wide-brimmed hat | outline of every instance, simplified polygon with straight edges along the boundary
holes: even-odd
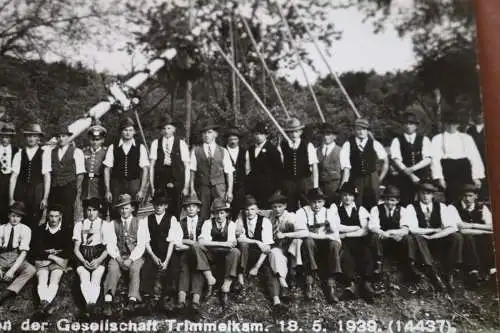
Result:
[[[402,119],[403,123],[407,124],[408,123],[415,124],[419,124],[419,120],[417,116],[414,112],[408,111],[403,114]]]
[[[270,204],[277,203],[287,203],[288,199],[281,191],[276,191],[269,199],[268,201]]]
[[[265,135],[269,134],[270,130],[268,124],[264,122],[257,122],[253,128],[252,129],[252,133],[267,134]]]
[[[283,128],[285,130],[283,131],[289,132],[303,129],[305,126],[301,123],[299,119],[293,117],[288,119],[287,119]]]
[[[62,214],[64,213],[65,209],[62,205],[58,204],[52,204],[48,206],[47,211],[48,212],[53,211],[57,211],[61,213]]]
[[[392,185],[389,185],[383,190],[382,195],[385,198],[395,198],[399,199],[400,195],[400,190],[396,187]]]
[[[201,133],[205,132],[209,130],[218,130],[220,127],[221,126],[217,124],[211,120],[207,120],[209,121],[204,122],[201,127],[200,130]]]
[[[158,205],[163,204],[168,205],[170,202],[169,198],[167,197],[165,193],[159,192],[160,193],[155,193],[151,200],[151,203],[154,205]]]
[[[193,204],[197,205],[201,205],[202,203],[198,198],[198,197],[195,192],[189,196],[183,199],[182,206],[187,206]]]
[[[12,213],[14,213],[20,216],[25,216],[26,214],[26,208],[24,203],[22,202],[16,201],[18,202],[15,202],[10,206],[9,211]]]
[[[118,208],[126,205],[131,204],[133,205],[135,202],[130,194],[125,194],[127,193],[119,195],[117,202],[115,204],[115,208]]]
[[[69,128],[69,126],[64,124],[59,124],[54,133],[57,137],[57,135],[65,134],[69,136],[73,135],[73,133]]]
[[[82,205],[84,209],[85,210],[89,208],[90,207],[94,208],[97,210],[101,210],[102,208],[102,202],[99,198],[93,197],[92,198],[86,199],[82,201]]]
[[[322,135],[334,134],[338,134],[338,132],[332,124],[327,123],[323,123],[320,128],[319,130]]]
[[[40,125],[35,123],[36,124],[31,124],[27,125],[23,132],[24,135],[38,135],[43,136],[44,134]]]
[[[0,136],[12,136],[16,134],[15,126],[11,123],[5,123],[0,130]]]
[[[347,193],[355,196],[359,193],[357,187],[351,182],[345,182],[340,188],[338,192],[341,193]]]
[[[164,126],[169,125],[176,127],[179,125],[178,122],[174,121],[172,117],[170,115],[166,114],[161,116],[158,122],[158,128],[162,129]]]
[[[355,123],[355,127],[359,127],[367,129],[368,127],[369,129],[369,121],[367,119],[363,118],[358,118],[360,119],[356,119]]]
[[[307,199],[310,201],[320,200],[324,200],[326,197],[326,196],[320,188],[314,188],[310,190],[309,190],[307,194]]]
[[[433,193],[438,191],[438,188],[433,184],[429,182],[421,182],[418,187],[420,191],[428,192],[432,192]]]
[[[229,211],[230,209],[229,205],[228,205],[224,199],[220,198],[216,198],[212,203],[211,207],[211,211],[214,213],[221,210]]]
[[[246,195],[244,199],[244,207],[248,207],[253,205],[257,205],[258,203],[256,199],[253,195]]]
[[[474,184],[464,184],[461,189],[461,193],[463,194],[466,193],[470,193],[470,192],[474,193],[478,193],[480,189],[479,187]]]
[[[236,137],[241,138],[242,133],[241,130],[240,130],[236,128],[229,128],[225,133],[225,137],[228,138],[231,136],[238,136]]]
[[[135,129],[135,122],[129,117],[123,118],[120,122],[119,130],[121,131],[129,127],[134,127]]]

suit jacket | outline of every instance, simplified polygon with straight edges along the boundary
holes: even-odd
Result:
[[[283,165],[281,160],[281,156],[277,148],[271,143],[267,141],[257,157],[255,157],[255,150],[256,146],[254,145],[248,150],[251,170],[247,178],[247,192],[255,196],[259,202],[260,205],[267,204],[266,200],[281,186],[283,170]]]

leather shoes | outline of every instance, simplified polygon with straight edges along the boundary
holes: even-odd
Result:
[[[410,262],[407,273],[408,275],[408,280],[412,281],[417,282],[421,281],[424,277],[424,276],[416,267],[414,262]]]
[[[327,299],[330,304],[337,303],[339,300],[337,296],[336,297],[335,288],[333,286],[329,286],[328,289],[327,295]]]
[[[313,285],[309,283],[307,283],[305,289],[305,296],[306,300],[312,300],[313,298]]]
[[[362,291],[363,297],[369,304],[373,303],[373,299],[375,294],[375,292],[370,282],[365,280],[362,283]]]
[[[287,312],[288,311],[288,307],[285,304],[281,303],[276,303],[278,304],[273,304],[272,307],[273,312],[277,313],[278,314],[282,314]]]
[[[375,275],[380,275],[382,272],[382,263],[381,261],[377,261],[375,264],[375,267],[373,273]]]
[[[191,305],[191,309],[193,313],[198,314],[199,314],[201,309],[201,305],[199,303],[193,302]]]
[[[282,299],[287,301],[291,299],[292,297],[292,295],[289,289],[290,288],[286,288],[282,287],[280,289],[280,294]]]
[[[470,288],[475,288],[479,286],[479,273],[476,271],[470,271],[467,278],[467,283]]]
[[[342,300],[350,300],[355,299],[356,295],[356,286],[354,282],[350,282],[349,286],[348,286],[345,288],[341,297]]]
[[[108,317],[112,316],[113,312],[112,306],[112,302],[105,302],[104,305],[103,310],[103,314],[107,317]]]

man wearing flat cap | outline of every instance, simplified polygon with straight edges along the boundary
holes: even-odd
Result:
[[[221,198],[227,202],[233,201],[233,175],[234,169],[228,151],[216,143],[216,139],[218,135],[217,129],[220,127],[211,121],[207,121],[202,127],[200,131],[202,135],[203,144],[196,146],[192,149],[190,162],[191,176],[190,181],[191,193],[196,192],[202,203],[200,216],[204,221],[210,217],[210,204],[217,198]]]
[[[319,186],[326,195],[326,205],[329,206],[333,203],[338,203],[339,199],[338,190],[339,189],[342,177],[342,169],[340,163],[340,157],[341,147],[336,144],[336,139],[338,133],[332,125],[328,123],[324,123],[321,129],[322,139],[323,141],[321,146],[317,148],[318,169],[319,177]]]
[[[355,135],[350,137],[344,144],[341,149],[340,158],[341,167],[343,171],[342,184],[349,181],[356,187],[359,192],[357,198],[357,205],[362,205],[366,207],[372,207],[378,203],[379,191],[379,185],[386,176],[388,169],[388,163],[387,154],[381,143],[370,136],[368,132],[369,124],[368,119],[357,119],[355,122]],[[380,173],[378,171],[377,165],[379,161],[384,161]]]
[[[10,180],[12,172],[12,164],[13,158],[18,149],[12,145],[12,139],[16,133],[14,125],[11,123],[7,123],[2,127],[0,129],[0,221],[7,221],[10,202],[9,197],[9,192]]]
[[[261,209],[269,209],[270,205],[268,201],[272,194],[281,188],[282,179],[283,165],[278,149],[268,140],[269,128],[267,124],[263,122],[258,122],[252,130],[254,140],[254,144],[250,147],[247,153],[247,172],[246,193],[255,197]]]
[[[79,220],[82,216],[75,217],[75,203],[81,204],[82,184],[84,176],[86,172],[84,155],[81,149],[75,147],[69,140],[73,134],[67,126],[60,126],[56,132],[57,146],[51,150],[51,189],[49,199],[49,205],[58,204],[64,207],[63,218],[63,228],[73,230],[75,218]]]
[[[86,173],[84,176],[82,187],[82,200],[87,200],[91,198],[97,198],[104,201],[105,192],[104,179],[104,167],[103,162],[105,158],[107,150],[103,145],[107,131],[97,120],[89,129],[87,133],[90,144],[83,149]]]
[[[235,128],[232,128],[227,131],[225,135],[227,143],[226,147],[225,147],[229,154],[234,169],[233,178],[233,189],[234,197],[231,206],[231,219],[235,221],[243,207],[243,203],[245,194],[246,167],[247,163],[246,158],[246,150],[240,146],[241,131]]]
[[[460,123],[460,114],[452,111],[446,111],[443,115],[443,119],[444,131],[436,135],[432,138],[433,160],[432,158],[432,176],[444,190],[447,205],[458,202],[461,188],[464,183],[472,183],[479,187],[481,184],[481,180],[485,178],[485,168],[478,149],[472,137],[459,131]]]
[[[120,139],[108,147],[105,159],[103,163],[105,167],[104,178],[106,193],[106,200],[110,203],[118,199],[119,195],[124,193],[128,193],[132,196],[140,203],[144,200],[146,193],[148,180],[149,160],[146,147],[142,144],[136,142],[134,138],[135,132],[135,124],[133,120],[127,117],[120,122]]]
[[[286,196],[288,197],[288,208],[292,211],[296,211],[300,207],[306,205],[306,196],[309,189],[318,187],[318,160],[315,148],[312,143],[308,142],[301,137],[305,126],[296,118],[291,118],[286,121],[284,129],[291,141],[283,140],[278,148],[283,164],[283,182],[282,187]]]
[[[416,114],[410,111],[403,114],[403,133],[393,139],[390,148],[390,153],[391,159],[399,172],[397,179],[397,185],[401,193],[400,201],[402,205],[406,206],[414,201],[418,190],[418,183],[422,181],[431,179],[431,175],[430,166],[432,158],[432,148],[431,143],[428,137],[421,134],[417,133],[418,124],[419,122]]]
[[[50,151],[44,150],[40,147],[40,142],[41,138],[44,134],[39,124],[30,124],[24,129],[23,133],[25,140],[25,147],[15,154],[12,163],[12,173],[10,183],[9,192],[10,202],[19,201],[24,202],[26,206],[26,214],[25,221],[29,227],[33,228],[39,224],[43,211],[47,206],[50,191],[51,181],[51,158]]]
[[[185,141],[180,138],[176,135],[176,125],[170,116],[167,115],[161,118],[160,123],[161,136],[152,142],[150,150],[150,161],[151,165],[150,172],[150,183],[153,195],[157,192],[164,192],[170,199],[169,212],[175,216],[179,216],[181,211],[181,195],[187,196],[189,193],[189,181],[190,173],[189,164],[190,162],[189,149]]]

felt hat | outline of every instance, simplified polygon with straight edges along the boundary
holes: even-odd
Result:
[[[212,203],[211,207],[211,211],[214,213],[219,211],[222,210],[229,211],[230,209],[229,205],[228,205],[224,199],[220,198],[216,198]]]
[[[64,213],[64,209],[65,210],[63,206],[59,204],[51,204],[53,205],[49,205],[47,209],[47,212],[53,211],[57,211],[61,213],[61,214]]]
[[[228,138],[231,136],[238,136],[236,137],[241,138],[242,133],[241,132],[239,129],[235,128],[229,128],[225,133],[225,137]]]
[[[340,193],[347,193],[355,196],[358,194],[358,190],[356,186],[351,182],[347,182],[343,184],[339,190]]]
[[[217,130],[221,127],[212,120],[208,120],[201,126],[200,131],[201,133],[205,132],[209,130]]]
[[[394,186],[390,185],[383,190],[382,196],[386,198],[398,198],[398,200],[400,196],[400,192],[398,188]]]
[[[414,112],[408,111],[403,114],[403,123],[419,124],[419,121],[417,116]]]
[[[91,207],[97,210],[101,210],[102,208],[102,203],[100,199],[95,197],[93,197],[82,201],[82,205],[84,209]]]
[[[123,118],[120,122],[119,130],[121,131],[129,127],[134,127],[135,129],[135,122],[129,117]]]
[[[43,136],[44,134],[40,125],[35,123],[34,124],[30,124],[23,130],[23,134],[26,135],[38,135]]]
[[[338,134],[338,132],[332,124],[328,123],[323,123],[319,130],[322,135],[334,134]]]
[[[9,210],[10,212],[20,216],[25,216],[26,214],[26,208],[24,203],[22,202],[16,201],[10,206]]]
[[[12,123],[5,123],[3,127],[0,130],[0,136],[13,136],[16,134],[15,127]]]
[[[310,201],[320,200],[324,200],[326,197],[322,190],[319,188],[314,188],[310,190],[309,190],[307,194],[307,199]]]
[[[368,127],[369,129],[369,121],[367,119],[363,118],[358,118],[360,119],[356,119],[355,123],[355,127],[359,127],[367,129]]]
[[[420,191],[429,192],[433,193],[438,191],[438,188],[433,184],[429,182],[423,182],[419,184],[419,189]]]
[[[160,193],[155,193],[151,201],[153,205],[166,204],[167,206],[170,202],[169,198],[167,197],[165,193],[159,192]]]
[[[479,187],[474,184],[464,184],[461,189],[461,192],[462,194],[466,193],[470,193],[470,192],[474,193],[478,193],[480,189],[479,188]]]
[[[292,117],[292,118],[287,119],[284,126],[284,131],[289,132],[303,129],[305,126],[301,123],[299,119],[295,118]]]
[[[201,205],[202,203],[198,198],[198,197],[195,192],[189,196],[184,198],[183,203],[182,201],[182,206],[187,206],[193,204],[197,205]]]
[[[73,135],[73,133],[69,128],[69,126],[60,124],[56,129],[57,130],[53,133],[57,136],[58,135],[65,134],[69,136]]]
[[[268,124],[264,122],[257,122],[253,128],[252,129],[252,133],[267,134],[265,135],[269,134],[270,130]]]
[[[270,204],[277,203],[287,203],[288,198],[280,191],[276,191],[269,199],[268,201]]]
[[[251,195],[246,195],[244,199],[244,207],[248,207],[254,205],[258,205],[257,201],[255,197]]]
[[[134,205],[133,204],[135,203],[130,194],[124,193],[126,194],[123,194],[119,195],[117,202],[115,204],[115,208],[117,208],[130,204]]]

